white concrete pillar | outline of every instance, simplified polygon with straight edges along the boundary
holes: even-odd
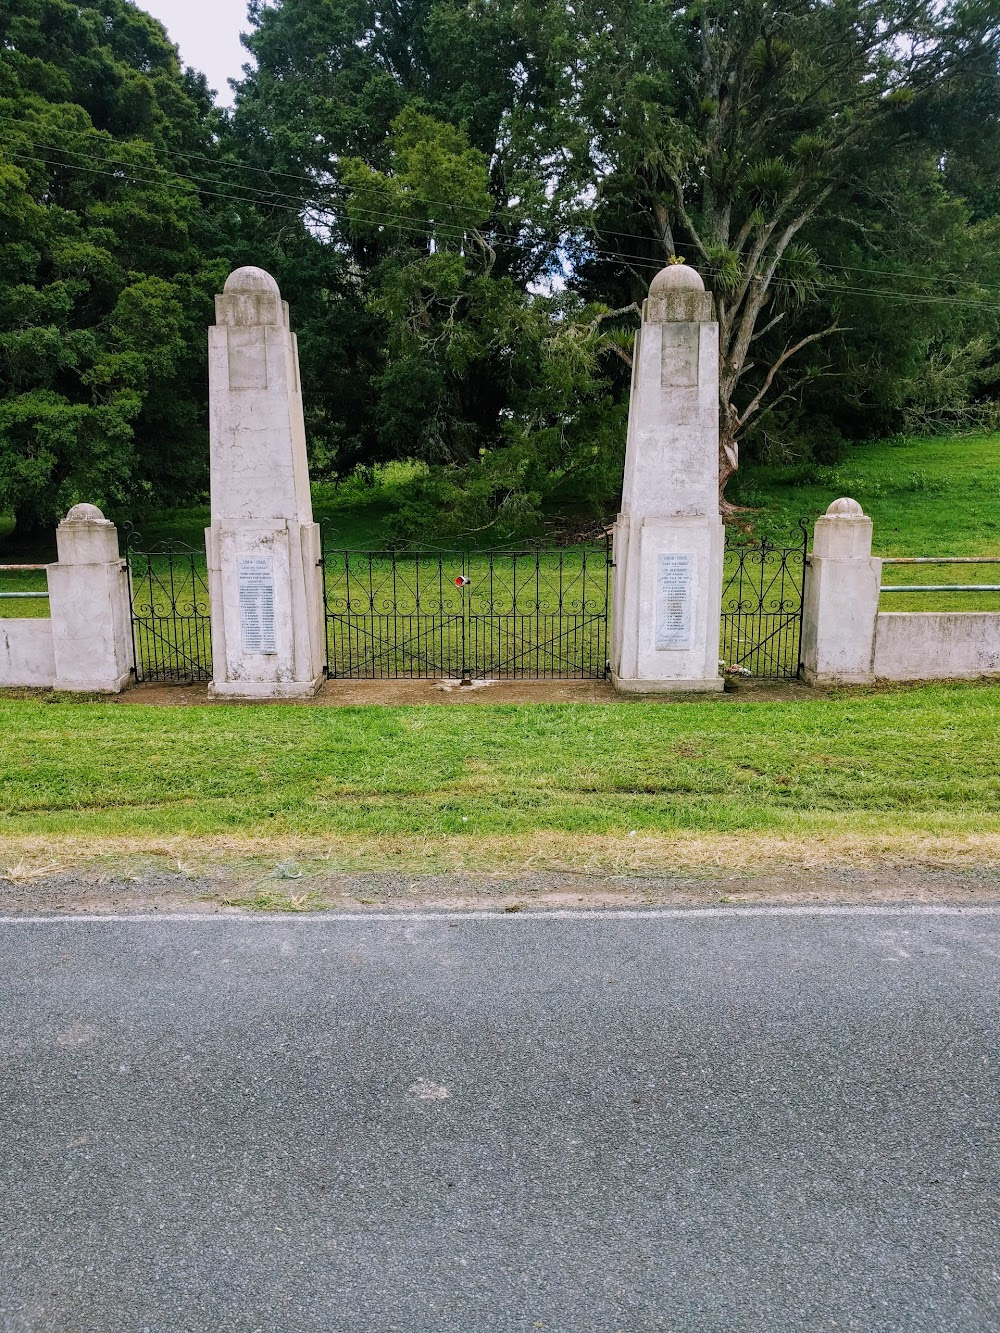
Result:
[[[261,269],[249,267],[232,272],[216,302],[217,324],[209,331],[212,526],[206,532],[212,614],[213,676],[210,692],[219,696],[254,698],[307,697],[320,685],[324,666],[324,631],[320,531],[313,521],[296,337],[289,327],[288,308],[273,277]]]
[[[635,343],[622,506],[615,529],[611,675],[616,688],[624,692],[722,691],[719,652],[724,531],[719,511],[719,371],[718,324],[712,319],[712,300],[698,273],[682,264],[671,264],[653,278]]]
[[[854,499],[842,498],[834,501],[816,523],[812,556],[808,558],[803,609],[802,642],[803,678],[814,685],[865,684],[874,681],[875,632],[881,582],[881,560],[871,557],[873,523]]]
[[[117,529],[94,504],[77,504],[56,529],[58,561],[47,569],[55,669],[55,689],[81,692],[119,692],[130,683],[132,666],[131,615],[126,566],[120,555]]]

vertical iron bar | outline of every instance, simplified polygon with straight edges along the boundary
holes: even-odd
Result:
[[[467,659],[468,653],[467,637],[469,630],[469,600],[467,594],[467,589],[472,587],[471,583],[461,585],[461,678],[468,681],[471,676]],[[461,576],[465,579],[471,579],[469,572],[472,566],[468,551],[462,551],[461,556]]]
[[[325,656],[324,675],[329,680],[331,672],[330,657],[329,612],[327,589],[326,549],[325,540],[325,529],[321,524],[320,531],[321,542],[320,557],[320,562],[322,581],[324,634],[324,648]]]
[[[133,649],[133,673],[137,683],[141,680],[139,669],[139,655],[136,634],[136,619],[135,596],[132,563],[132,553],[127,551],[126,562],[128,593],[129,597],[131,637]]]

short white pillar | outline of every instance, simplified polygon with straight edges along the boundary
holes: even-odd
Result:
[[[622,506],[615,529],[611,675],[616,688],[625,692],[722,691],[719,652],[724,531],[719,511],[719,370],[718,325],[712,318],[712,298],[695,270],[673,263],[653,278],[635,345]]]
[[[834,501],[816,523],[813,550],[807,565],[803,610],[802,643],[803,678],[814,685],[865,684],[873,682],[875,635],[881,580],[881,560],[871,557],[873,523],[854,499],[842,498]]]
[[[132,662],[130,604],[126,569],[120,554],[117,529],[94,504],[77,504],[56,529],[58,561],[47,568],[55,668],[55,689],[81,692],[119,692],[130,683]]]
[[[324,663],[324,634],[320,531],[313,521],[296,337],[289,327],[288,308],[273,277],[259,268],[247,267],[231,274],[216,301],[217,324],[210,329],[211,526],[206,532],[212,614],[213,680],[209,692],[220,696],[254,698],[307,697],[321,684]]]

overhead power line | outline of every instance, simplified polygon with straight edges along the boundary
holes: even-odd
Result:
[[[178,150],[183,157],[209,163],[214,166],[291,180],[314,191],[321,189],[347,203],[355,194],[337,181],[321,183],[307,175],[263,168],[208,155]],[[960,282],[967,280],[964,274],[928,275],[924,270],[878,269],[863,265],[843,265],[823,261],[819,266],[829,271],[902,279],[926,283],[945,281]],[[309,209],[329,211],[328,206],[319,202],[310,205],[300,194],[239,184],[232,187],[242,191],[248,203],[254,200],[282,209],[289,200],[299,212]],[[651,234],[630,232],[578,222],[569,229],[574,233],[584,232],[599,237],[612,237],[628,240],[634,239],[649,244],[655,239]],[[201,193],[209,197],[237,199],[241,197],[228,192],[202,188],[202,181],[212,186],[216,183],[214,177],[176,171],[173,167],[165,167],[170,175],[196,183]],[[479,218],[480,212],[469,205],[410,194],[413,201],[430,205],[434,208],[467,213]],[[73,129],[73,135],[99,140],[103,144],[120,145],[123,141],[110,139],[106,132]],[[450,223],[436,218],[435,226],[463,236],[473,224]],[[356,214],[377,219],[409,221],[401,216],[354,208]],[[52,151],[83,156],[76,150],[35,140],[33,145]],[[692,242],[674,241],[674,248],[701,257],[698,247]],[[159,148],[145,140],[132,140],[155,155],[166,156],[171,150]],[[139,165],[120,158],[105,157],[101,160],[135,170]],[[636,264],[641,262],[628,253],[604,249],[602,253],[607,256],[617,255]],[[25,128],[23,120],[0,114],[0,120]]]
[[[335,214],[334,208],[318,205],[310,209],[292,196],[271,192],[252,191],[242,194],[201,188],[197,178],[171,171],[168,177],[143,175],[143,166],[118,159],[104,159],[127,171],[139,184],[162,185],[172,179],[186,180],[202,195],[245,205],[262,205],[301,215],[304,211]],[[825,282],[822,291],[919,303],[942,304],[1000,311],[1000,304],[991,304],[982,300],[945,294],[869,288]],[[473,229],[437,222],[426,224],[402,215],[355,207],[352,212],[374,226],[384,226],[426,237],[430,226],[434,231],[450,233],[454,239],[466,238]],[[8,150],[9,157],[65,170],[76,171],[121,180],[123,170],[109,170],[86,163],[63,162],[31,154]],[[656,260],[645,260],[624,252],[592,247],[589,256],[656,273],[664,266]],[[776,275],[771,285],[787,288],[798,285],[792,279]],[[73,150],[59,148],[54,151],[82,156]],[[819,268],[839,271],[837,267],[818,264]],[[551,243],[550,238],[539,236],[538,243]]]

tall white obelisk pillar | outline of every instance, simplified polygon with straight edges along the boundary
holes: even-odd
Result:
[[[714,691],[724,688],[719,671],[719,653],[724,534],[719,508],[719,336],[711,299],[698,273],[682,264],[672,264],[653,277],[635,344],[622,506],[615,529],[614,552],[615,563],[611,666],[615,688],[625,692]]]
[[[296,337],[289,327],[288,308],[273,277],[260,268],[248,267],[232,272],[216,302],[216,325],[209,330],[211,463],[211,527],[206,531],[212,615],[213,680],[209,691],[218,696],[252,698],[290,698],[311,696],[321,683],[324,664],[324,637],[320,531],[313,521]]]

